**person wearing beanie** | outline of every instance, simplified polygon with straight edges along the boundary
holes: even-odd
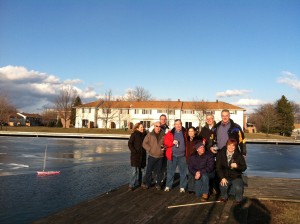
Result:
[[[202,196],[200,201],[206,201],[208,200],[209,192],[209,174],[214,171],[214,159],[213,155],[209,152],[205,150],[205,143],[204,141],[200,141],[195,144],[196,151],[195,152],[190,158],[188,166],[189,172],[194,176],[195,182],[195,193],[197,197],[198,197]]]

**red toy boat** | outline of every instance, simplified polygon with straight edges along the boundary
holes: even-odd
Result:
[[[37,171],[37,175],[39,176],[43,176],[54,175],[60,174],[60,171],[45,171],[46,165],[46,160],[47,148],[47,144],[46,146],[44,160],[43,171]]]

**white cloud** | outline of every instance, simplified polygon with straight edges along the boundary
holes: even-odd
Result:
[[[9,98],[13,105],[15,105],[17,109],[23,112],[34,113],[43,111],[43,106],[47,105],[48,107],[53,104],[54,100],[60,92],[61,88],[67,85],[71,86],[76,89],[81,99],[85,101],[89,101],[96,100],[98,96],[92,87],[88,87],[84,90],[81,89],[73,85],[82,83],[82,81],[78,79],[70,80],[60,80],[60,78],[56,76],[47,74],[42,72],[31,70],[21,66],[15,66],[9,65],[4,67],[0,67],[0,90],[1,90],[0,94],[3,94]]]
[[[282,76],[277,79],[277,82],[280,83],[286,84],[291,87],[299,91],[300,91],[300,81],[295,74],[292,73],[288,71],[282,71]]]
[[[268,103],[268,102],[262,100],[256,99],[250,99],[244,98],[246,99],[240,99],[236,102],[232,103],[235,105],[242,106],[258,106]]]
[[[83,83],[83,81],[79,79],[74,79],[72,80],[68,79],[63,82],[67,85],[73,85]]]
[[[217,92],[216,95],[218,97],[227,97],[240,96],[245,94],[251,92],[251,90],[227,90],[223,92]]]

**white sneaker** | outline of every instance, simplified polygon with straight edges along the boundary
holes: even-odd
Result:
[[[180,193],[185,193],[185,189],[184,188],[180,188]]]
[[[167,186],[164,191],[167,192],[171,191],[170,190],[169,186],[168,188]]]

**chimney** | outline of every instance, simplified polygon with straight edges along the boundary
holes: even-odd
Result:
[[[216,103],[218,103],[218,99],[216,99]]]
[[[178,99],[178,102],[180,102],[180,99]]]

